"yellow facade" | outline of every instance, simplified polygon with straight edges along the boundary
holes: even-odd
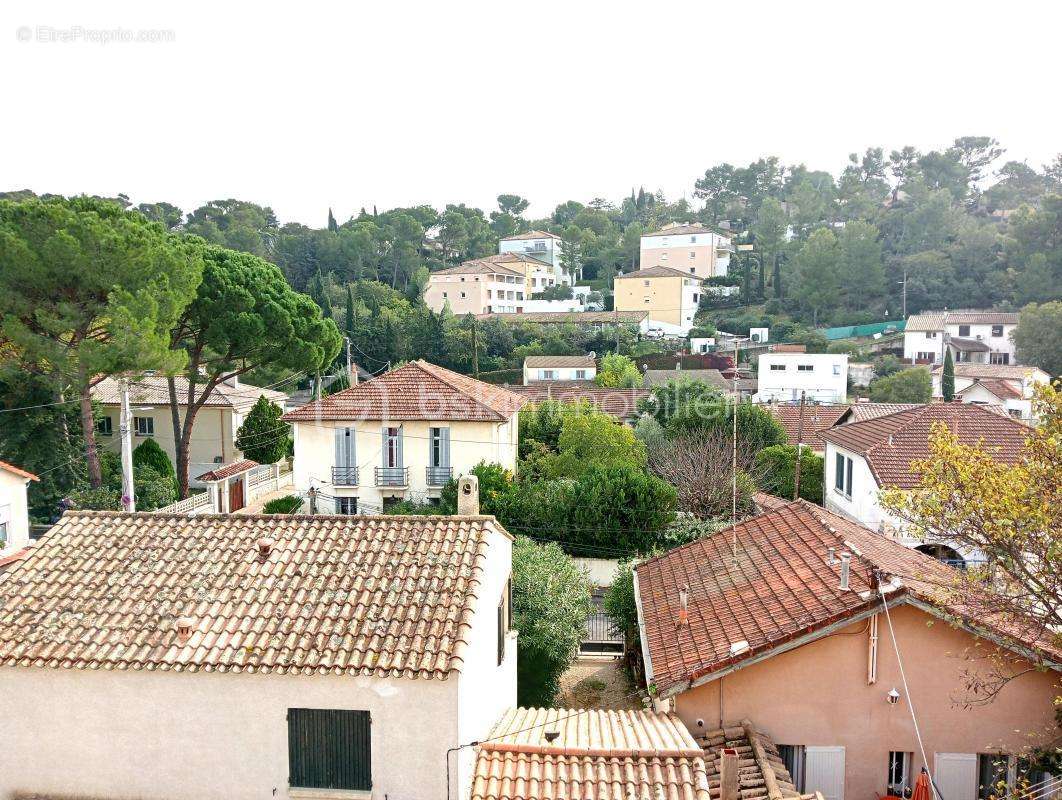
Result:
[[[681,325],[683,317],[683,291],[684,279],[682,275],[641,277],[637,271],[626,275],[617,277],[614,281],[614,291],[615,307],[617,311],[647,311],[651,320],[677,325]]]

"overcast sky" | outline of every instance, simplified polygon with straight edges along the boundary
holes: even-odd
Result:
[[[725,161],[743,165],[765,154],[837,173],[848,154],[870,146],[936,148],[961,135],[993,135],[1007,147],[1007,156],[1039,167],[1062,149],[1058,56],[1059,4],[1044,2],[765,2],[629,3],[597,0],[385,3],[76,2],[6,1],[0,4],[0,67],[5,115],[0,127],[0,188],[62,193],[129,194],[135,202],[167,200],[189,210],[210,199],[233,197],[270,205],[281,220],[323,226],[329,205],[342,222],[363,207],[462,202],[491,210],[498,192],[518,193],[531,201],[530,215],[544,215],[565,199],[620,198],[637,185],[663,190],[670,199],[689,194],[706,167]],[[100,30],[117,29],[128,35],[157,30],[165,41],[99,43]]]

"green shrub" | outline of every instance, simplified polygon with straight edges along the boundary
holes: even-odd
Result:
[[[162,474],[151,466],[144,465],[134,468],[135,499],[137,511],[152,511],[171,504],[177,500],[177,487],[173,476]]]
[[[296,495],[289,495],[268,501],[264,506],[262,514],[292,514],[303,505],[303,498]]]
[[[280,421],[283,412],[277,405],[271,402],[263,394],[255,403],[237,432],[236,445],[246,457],[261,464],[270,464],[275,463],[284,457],[288,451],[289,427]]]
[[[795,483],[796,447],[792,445],[775,445],[761,450],[756,456],[757,472],[764,476],[761,480],[762,491],[787,499],[793,498]],[[824,459],[805,446],[800,454],[801,476],[800,497],[810,502],[822,505],[823,495]]]
[[[175,468],[168,456],[154,438],[147,438],[133,450],[133,459],[134,474],[138,483],[141,479],[139,474],[142,469],[147,469],[154,473],[144,479],[153,481],[165,478],[172,480],[175,496],[178,484]],[[119,467],[119,487],[120,485],[120,465]],[[160,505],[167,505],[167,502]]]

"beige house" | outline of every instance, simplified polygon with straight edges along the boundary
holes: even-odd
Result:
[[[256,401],[263,395],[283,410],[287,399],[286,393],[257,387],[233,379],[216,386],[196,416],[192,432],[189,456],[189,472],[192,487],[203,485],[195,477],[218,466],[242,459],[244,454],[235,446],[236,433]],[[130,388],[130,400],[133,418],[133,448],[147,438],[154,438],[175,464],[176,452],[170,397],[166,377],[149,375],[134,380]],[[99,445],[115,451],[120,451],[120,423],[121,389],[119,381],[113,378],[105,378],[92,391],[93,399],[101,407],[102,417],[97,423],[96,435]],[[181,420],[188,392],[188,380],[182,376],[175,379]]]
[[[502,238],[499,242],[499,254],[516,254],[526,257],[531,257],[541,262],[548,264],[558,282],[568,284],[573,282],[572,277],[565,272],[563,266],[563,242],[560,236],[547,231],[537,230],[532,230]]]
[[[456,315],[492,313],[496,312],[515,313],[522,311],[526,288],[526,268],[517,264],[495,263],[487,259],[470,261],[432,273],[424,293],[424,303],[434,311],[439,312],[447,307]]]
[[[29,522],[27,492],[28,484],[32,481],[39,481],[39,477],[8,463],[0,461],[0,557],[9,555],[26,546],[29,541]]]
[[[523,367],[523,380],[525,385],[537,382],[548,382],[557,381],[570,382],[575,381],[592,382],[597,374],[596,354],[592,352],[588,354],[571,356],[567,355],[560,356],[546,355],[525,357]]]
[[[511,630],[511,537],[492,517],[479,514],[474,478],[464,515],[445,517],[238,516],[70,512],[0,580],[0,639],[0,683],[4,688],[4,710],[0,717],[0,796],[134,798],[205,800],[368,800],[372,798],[469,798],[474,766],[473,748],[457,746],[482,739],[516,699],[516,635]]]
[[[702,279],[727,275],[733,246],[729,237],[700,224],[670,224],[655,232],[643,235],[640,242],[640,269],[658,266],[667,266]]]
[[[701,288],[701,278],[667,266],[654,266],[636,271],[619,275],[614,280],[614,295],[615,309],[620,312],[646,311],[649,315],[649,328],[668,335],[685,336],[693,326],[700,298]]]
[[[911,789],[920,769],[927,766],[944,800],[976,800],[995,775],[1007,776],[1015,755],[1057,739],[1053,699],[1058,695],[1062,653],[1035,623],[989,621],[959,605],[942,601],[938,587],[953,583],[953,568],[821,508],[801,501],[773,503],[772,510],[638,565],[635,587],[648,684],[660,707],[675,711],[691,731],[721,727],[724,720],[751,719],[776,743],[779,758],[797,791],[819,791],[829,800],[865,800]],[[1015,676],[992,703],[964,707],[967,676],[988,678],[994,653],[1004,658]]]
[[[319,510],[345,514],[378,513],[396,501],[435,502],[451,478],[466,473],[481,462],[496,463],[511,471],[517,469],[518,411],[527,402],[526,397],[419,360],[285,414],[283,420],[294,425],[294,486],[300,493],[317,492]]]

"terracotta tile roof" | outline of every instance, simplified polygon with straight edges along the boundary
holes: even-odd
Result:
[[[944,330],[946,314],[942,313],[925,313],[909,316],[903,332],[926,331],[940,331]]]
[[[807,347],[805,344],[795,343],[777,343],[768,345],[771,352],[776,354],[787,353],[794,353],[805,354]]]
[[[976,339],[970,339],[953,336],[948,339],[949,345],[958,351],[965,352],[990,352],[991,348],[984,341]]]
[[[576,312],[537,312],[515,313],[493,313],[476,315],[480,319],[498,318],[510,322],[522,322],[540,324],[616,324],[637,324],[648,318],[648,311],[619,311],[599,312]]]
[[[792,501],[772,494],[761,492],[755,492],[753,495],[753,501],[759,513],[761,513],[781,507]]]
[[[685,379],[704,382],[723,390],[730,390],[732,382],[727,380],[719,369],[649,369],[644,371],[643,376],[644,384],[648,387],[664,385],[673,380]]]
[[[637,278],[642,279],[661,277],[681,277],[700,281],[701,279],[693,273],[686,272],[666,266],[652,266],[647,268],[631,272],[616,275],[616,280]]]
[[[704,754],[676,715],[647,711],[544,709],[510,709],[478,748],[470,800],[572,800],[576,798],[665,798],[669,800],[710,800]],[[546,733],[559,734],[552,742],[546,738]]]
[[[502,387],[482,382],[418,359],[373,379],[315,401],[284,415],[281,421],[290,422],[325,420],[379,420],[478,421],[503,422],[511,418],[527,400]]]
[[[596,355],[590,354],[582,355],[538,355],[525,357],[524,366],[529,368],[556,367],[596,367]]]
[[[0,469],[26,479],[39,482],[40,478],[36,475],[6,462],[0,461]]]
[[[713,229],[697,224],[682,224],[678,225],[667,226],[657,231],[645,234],[642,237],[661,237],[675,235],[680,235],[710,233],[719,233]]]
[[[651,678],[662,696],[674,694],[733,669],[752,659],[880,606],[881,601],[871,572],[877,568],[898,581],[892,591],[933,606],[938,587],[951,585],[956,574],[952,567],[812,504],[797,500],[646,561],[637,567],[639,614],[651,666]],[[839,589],[840,559],[828,564],[828,551],[832,546],[838,555],[851,551],[850,591]],[[689,586],[688,625],[678,625],[681,587]],[[1062,661],[1062,653],[1051,644],[1033,644],[1056,662]],[[735,534],[739,544],[737,560],[732,557],[732,538]],[[950,613],[963,617],[962,608],[948,607]],[[983,620],[974,620],[970,624],[987,625]]]
[[[211,391],[204,404],[212,407],[219,406],[239,409],[251,407],[262,394],[269,399],[281,404],[287,400],[288,394],[241,383],[235,387],[225,384],[220,384]],[[130,401],[134,404],[141,404],[169,406],[170,402],[167,379],[162,376],[144,376],[135,380],[130,387]],[[116,405],[121,403],[121,391],[119,383],[116,379],[107,377],[91,390],[93,399],[103,404]],[[188,378],[177,376],[175,382],[179,403],[187,402]],[[203,384],[199,383],[196,390],[198,396],[202,391]]]
[[[537,257],[533,253],[527,252],[509,252],[505,253],[497,254],[478,259],[481,261],[494,264],[508,264],[513,263],[526,264],[530,263],[534,266],[541,267],[553,267],[549,262]]]
[[[905,327],[905,331],[943,331],[946,325],[971,324],[999,324],[1016,325],[1018,321],[1018,313],[970,310],[968,311],[951,311],[927,312],[910,316]]]
[[[802,442],[816,450],[825,450],[825,443],[818,434],[822,431],[830,428],[848,411],[849,406],[844,404],[824,405],[815,405],[805,404],[803,412]],[[771,404],[768,409],[786,431],[789,444],[795,446],[798,442],[798,433],[801,429],[801,409],[799,404]]]
[[[923,404],[886,403],[863,402],[852,404],[846,414],[842,415],[837,424],[846,424],[850,422],[859,422],[868,420],[902,411],[920,407]]]
[[[409,678],[444,678],[460,669],[491,531],[508,536],[492,517],[180,515],[69,511],[0,582],[0,666],[391,676]],[[267,556],[259,557],[259,542],[265,536],[275,543]],[[176,627],[185,620],[191,635],[181,638]]]
[[[836,426],[819,434],[824,440],[864,457],[880,487],[915,488],[919,482],[919,475],[912,470],[912,462],[930,457],[929,442],[932,425],[942,423],[954,432],[962,443],[974,447],[980,442],[996,460],[1010,464],[1018,462],[1030,431],[1026,425],[1005,415],[975,404],[952,402],[929,404],[864,421]]]
[[[975,379],[975,381],[967,387],[957,392],[956,395],[961,395],[971,392],[979,387],[983,388],[999,399],[1022,399],[1023,395],[1010,381],[999,379]]]
[[[451,267],[434,271],[429,277],[440,275],[471,274],[499,274],[524,277],[524,271],[514,269],[503,264],[483,259],[467,261]]]
[[[649,391],[645,389],[624,389],[587,386],[583,383],[538,382],[528,386],[512,386],[511,390],[528,398],[530,402],[537,403],[550,399],[562,402],[588,402],[600,411],[622,420],[628,419],[638,416],[637,406],[639,401],[649,396]]]
[[[0,556],[0,573],[9,569],[16,563],[26,557],[29,553],[31,548],[24,547]]]
[[[550,232],[538,230],[531,230],[526,232],[503,237],[500,241],[511,241],[548,238],[560,240],[561,237]]]
[[[726,723],[723,728],[710,731],[696,737],[704,751],[709,783],[715,796],[720,782],[720,753],[725,748],[736,751],[738,762],[738,786],[740,800],[756,800],[780,796],[784,798],[815,797],[814,793],[803,795],[796,790],[793,779],[785,766],[773,741],[765,733],[758,731],[750,720],[746,719],[740,722]]]
[[[204,473],[198,476],[195,480],[205,482],[222,480],[250,470],[260,466],[258,462],[248,459],[243,459]]]
[[[1044,372],[1037,367],[1021,365],[954,364],[954,373],[956,377],[971,378],[994,378],[1006,380],[1021,380],[1034,377],[1035,372]],[[933,375],[942,374],[943,365],[937,365],[932,368]]]

